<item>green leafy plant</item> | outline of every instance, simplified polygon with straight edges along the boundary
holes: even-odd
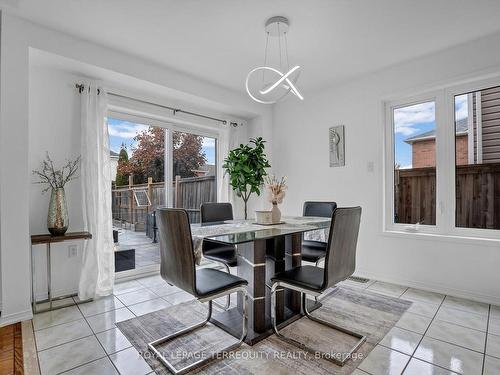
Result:
[[[265,168],[269,168],[270,165],[264,152],[264,145],[265,141],[260,137],[254,139],[250,139],[250,144],[245,145],[241,144],[238,148],[231,150],[224,162],[223,167],[225,171],[230,177],[230,184],[232,188],[236,193],[238,197],[241,197],[244,203],[244,209],[245,219],[247,219],[247,203],[252,193],[260,195],[262,186],[264,182],[264,178],[267,174]]]

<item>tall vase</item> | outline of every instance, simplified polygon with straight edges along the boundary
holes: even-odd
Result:
[[[277,223],[280,222],[281,218],[281,212],[278,207],[278,205],[277,203],[273,203],[272,209],[271,211],[272,221],[273,223]]]
[[[48,229],[51,234],[55,236],[60,235],[64,235],[68,228],[69,222],[64,188],[56,188],[51,190],[51,194],[48,213],[47,219],[47,223]]]

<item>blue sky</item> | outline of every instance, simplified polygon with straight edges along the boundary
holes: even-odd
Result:
[[[427,102],[396,109],[394,111],[394,124],[395,160],[396,164],[400,164],[400,168],[411,168],[412,162],[411,146],[403,141],[408,138],[435,129],[435,102]],[[467,95],[460,95],[455,98],[455,111],[456,121],[467,117]]]
[[[123,142],[126,146],[130,157],[132,153],[131,149],[135,146],[136,143],[133,138],[140,132],[148,129],[149,125],[138,124],[113,118],[108,118],[108,128],[110,144],[110,149],[118,153]],[[203,144],[202,148],[205,153],[207,161],[207,164],[215,164],[215,139],[207,137],[203,137]]]

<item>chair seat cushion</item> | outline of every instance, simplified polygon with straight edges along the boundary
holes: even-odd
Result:
[[[299,266],[286,271],[275,274],[271,279],[272,283],[279,281],[281,281],[310,290],[319,292],[323,290],[324,282],[324,269],[318,267],[310,266]]]
[[[241,278],[219,270],[208,268],[204,268],[196,271],[196,281],[197,297],[207,297],[238,286],[247,285],[247,281]]]
[[[302,243],[302,259],[306,261],[312,262],[316,262],[317,260],[322,258],[326,256],[327,243],[318,241],[304,240]]]
[[[204,240],[203,245],[203,254],[205,258],[221,262],[226,264],[232,267],[237,265],[237,260],[235,247],[230,245],[226,245],[212,241]]]

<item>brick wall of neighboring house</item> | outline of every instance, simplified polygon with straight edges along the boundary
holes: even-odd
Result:
[[[435,160],[436,160],[435,147],[435,139],[429,139],[427,140],[423,140],[415,141],[412,145],[412,168],[434,167],[436,165]]]
[[[435,139],[429,139],[412,142],[412,168],[434,167],[436,164]],[[456,158],[458,165],[464,165],[468,164],[468,152],[467,135],[461,135],[456,138]]]
[[[468,137],[465,135],[461,135],[456,137],[456,164],[459,165],[467,165],[468,163]]]

